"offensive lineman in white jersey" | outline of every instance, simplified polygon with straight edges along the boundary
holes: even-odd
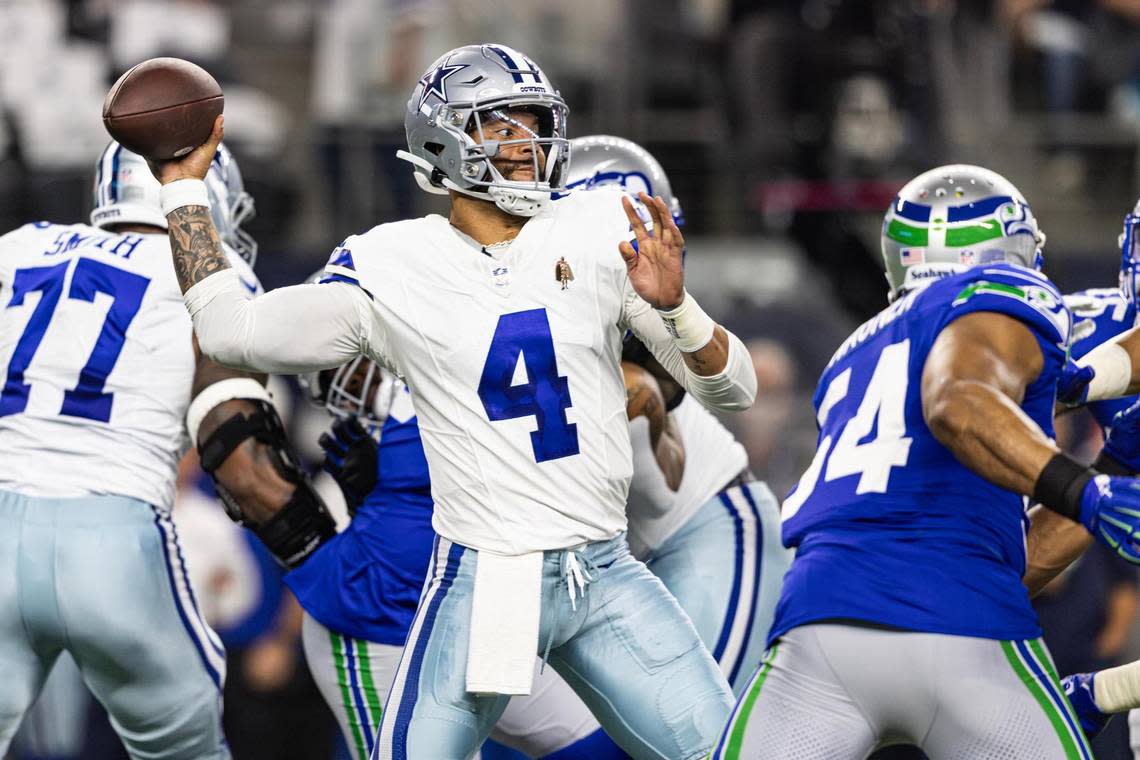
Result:
[[[250,299],[220,254],[200,180],[222,134],[220,119],[209,142],[182,159],[158,165],[178,276],[204,352],[218,361],[252,369],[297,372],[339,366],[362,352],[396,372],[412,390],[432,479],[437,545],[431,571],[379,729],[378,758],[470,757],[513,695],[530,691],[534,654],[542,654],[568,680],[619,744],[636,757],[697,758],[707,753],[728,712],[730,690],[690,623],[657,579],[629,554],[623,531],[631,457],[619,358],[622,333],[630,327],[695,398],[727,411],[747,408],[755,396],[755,374],[741,342],[706,316],[683,290],[682,240],[663,201],[642,196],[654,220],[653,236],[621,193],[601,190],[547,203],[561,183],[566,157],[565,104],[532,60],[501,45],[473,45],[448,52],[431,67],[412,93],[406,118],[410,154],[421,186],[452,196],[450,220],[436,216],[384,225],[343,242],[325,270],[342,281],[286,288]]]
[[[646,368],[655,379],[670,421],[684,451],[683,477],[677,485],[672,484],[651,435],[647,417],[630,419],[634,466],[628,501],[629,543],[634,556],[642,560],[676,598],[738,696],[762,658],[782,580],[793,554],[781,545],[779,504],[766,485],[752,477],[744,448],[715,416],[685,393],[635,337],[626,338],[623,362]],[[632,194],[642,191],[665,198],[677,225],[684,224],[681,207],[661,166],[651,154],[637,144],[620,137],[598,135],[571,139],[573,159],[567,182],[568,190],[580,191],[615,185]]]
[[[112,143],[99,160],[92,225],[29,224],[0,238],[0,284],[7,297],[0,314],[0,363],[5,375],[0,404],[0,756],[5,750],[60,652],[71,654],[132,757],[193,760],[230,758],[221,727],[221,693],[225,664],[224,649],[197,609],[170,514],[178,463],[185,448],[186,433],[215,444],[213,469],[221,493],[262,518],[304,500],[311,490],[286,455],[262,381],[198,358],[173,269],[157,183],[140,157]],[[252,259],[253,249],[237,224],[253,209],[229,153],[221,146],[205,181],[224,240]],[[245,289],[260,290],[249,264],[237,251],[223,253]],[[260,422],[258,441],[247,438],[240,428]],[[283,521],[267,521],[256,530],[272,539],[266,528],[280,530]]]

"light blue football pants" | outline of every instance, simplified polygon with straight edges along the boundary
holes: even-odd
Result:
[[[140,760],[227,760],[230,756],[221,727],[221,693],[225,664],[223,647],[198,612],[170,515],[141,501],[119,497],[42,499],[0,490],[0,753],[1,757],[61,651],[70,652],[92,693],[102,702],[132,758]]]
[[[623,533],[612,540],[588,544],[575,552],[592,579],[574,610],[568,594],[566,568],[569,551],[546,551],[543,567],[539,651],[550,641],[549,662],[585,702],[614,740],[636,759],[689,760],[707,755],[733,703],[728,685],[688,619],[657,577],[631,555]],[[465,688],[468,633],[478,552],[438,537],[431,568],[383,715],[373,760],[465,760],[477,750],[505,709],[509,696],[472,696]]]
[[[760,481],[724,489],[699,509],[678,531],[645,558],[647,566],[660,579],[690,617],[702,641],[720,665],[736,696],[741,694],[762,658],[783,579],[795,553],[781,545],[779,504],[767,486]]]

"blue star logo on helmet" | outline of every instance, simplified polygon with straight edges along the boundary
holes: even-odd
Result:
[[[447,103],[446,86],[446,80],[457,72],[467,68],[468,64],[449,65],[445,63],[439,66],[422,79],[419,83],[424,86],[420,96],[418,108],[422,109],[430,96],[434,94],[443,102]]]

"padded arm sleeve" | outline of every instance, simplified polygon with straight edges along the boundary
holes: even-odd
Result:
[[[232,267],[213,274],[198,283],[183,295],[203,354],[221,364],[250,371],[277,373],[299,373],[336,367],[364,352],[370,342],[370,297],[359,287],[345,283],[310,284],[279,288],[252,299]]]
[[[727,330],[729,346],[726,366],[719,374],[708,376],[699,375],[689,369],[667,330],[663,321],[652,306],[638,296],[627,279],[625,283],[623,322],[649,349],[666,370],[689,392],[707,408],[724,411],[739,411],[747,409],[753,404],[757,390],[756,374],[748,353],[740,339]]]

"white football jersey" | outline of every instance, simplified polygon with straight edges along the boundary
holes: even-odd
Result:
[[[172,503],[178,462],[188,443],[183,426],[195,370],[191,325],[175,275],[167,234],[117,234],[85,225],[27,224],[0,238],[0,368],[4,378],[0,399],[0,488],[38,497],[128,496],[165,508]],[[229,260],[251,292],[261,289],[248,265],[234,253]]]
[[[685,465],[681,484],[676,492],[669,490],[650,443],[647,420],[641,416],[631,422],[634,472],[628,498],[629,542],[635,556],[642,558],[665,542],[695,513],[747,467],[748,461],[745,449],[711,412],[706,409],[690,395],[686,395],[678,406],[669,413],[680,436],[685,450]]]
[[[548,205],[528,222],[502,256],[481,254],[440,215],[383,225],[348,239],[333,254],[325,272],[333,277],[357,281],[372,298],[374,317],[364,350],[404,378],[411,389],[431,474],[435,531],[468,547],[511,555],[611,538],[625,528],[625,500],[632,469],[623,380],[619,366],[621,339],[627,324],[654,326],[663,334],[661,321],[633,291],[616,243],[632,236],[616,190],[571,195]],[[558,276],[561,261],[572,278],[564,283]]]

